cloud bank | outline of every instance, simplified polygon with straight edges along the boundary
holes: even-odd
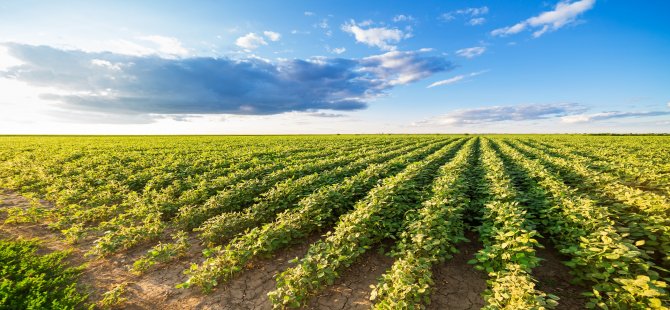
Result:
[[[545,119],[582,113],[587,109],[583,106],[576,103],[557,103],[555,104],[530,104],[510,106],[495,106],[456,110],[446,114],[427,121],[420,122],[419,124],[430,124],[453,125],[459,126],[463,125],[489,123],[507,121],[521,121]]]
[[[494,123],[508,121],[527,121],[551,119],[555,119],[567,124],[589,123],[612,119],[652,117],[670,115],[670,111],[613,111],[594,113],[589,114],[585,113],[588,109],[586,106],[576,103],[555,103],[551,104],[527,104],[507,106],[495,106],[456,110],[440,116],[414,123],[413,126],[438,125],[461,126]],[[458,76],[449,80],[453,80],[461,76]]]
[[[22,81],[34,86],[46,86],[58,89],[58,92],[42,94],[42,98],[55,101],[58,106],[67,110],[119,114],[227,114],[260,115],[275,114],[293,111],[314,111],[322,109],[347,111],[365,108],[369,100],[382,95],[395,86],[414,82],[440,72],[451,70],[454,66],[442,57],[432,56],[422,52],[396,51],[359,59],[329,58],[319,57],[302,60],[296,59],[273,62],[258,58],[236,59],[203,57],[167,59],[156,56],[133,56],[102,52],[87,52],[75,50],[63,50],[51,47],[7,43],[3,44],[8,54],[22,62],[0,71],[0,77]]]
[[[595,0],[581,0],[573,2],[565,0],[558,3],[553,10],[541,13],[540,15],[529,18],[523,21],[511,26],[495,29],[490,34],[494,36],[505,36],[518,33],[529,28],[533,28],[537,29],[533,33],[533,37],[539,37],[548,31],[554,31],[572,23],[576,22],[578,16],[591,9],[595,5]]]
[[[644,117],[648,117],[670,115],[670,111],[659,111],[637,112],[610,111],[609,112],[605,112],[590,114],[582,114],[566,116],[562,117],[561,120],[566,123],[586,123],[596,121],[614,119],[635,117],[637,118]]]

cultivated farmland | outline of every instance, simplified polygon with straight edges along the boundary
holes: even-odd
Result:
[[[670,137],[654,136],[508,135],[333,135],[325,136],[225,136],[70,137],[0,136],[1,237],[6,240],[37,238],[41,243],[20,244],[30,248],[23,260],[38,261],[43,253],[55,251],[68,276],[78,274],[78,291],[63,308],[95,304],[99,307],[250,309],[297,307],[328,309],[373,308],[381,309],[448,308],[528,309],[557,308],[661,309],[670,307],[670,150]],[[0,301],[19,298],[11,274],[3,274]],[[9,266],[18,263],[7,254],[2,261]]]

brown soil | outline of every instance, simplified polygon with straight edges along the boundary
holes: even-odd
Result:
[[[533,269],[533,275],[538,281],[537,288],[543,292],[552,294],[560,297],[559,304],[556,309],[584,309],[584,305],[588,301],[587,297],[581,295],[581,293],[586,292],[587,288],[577,285],[571,283],[572,277],[570,273],[570,268],[562,263],[570,259],[559,252],[547,242],[541,241],[546,247],[543,249],[536,249],[536,253],[537,257],[542,258],[541,264]]]
[[[474,233],[469,233],[465,236],[472,241],[461,243],[458,247],[460,253],[455,254],[454,257],[447,261],[434,267],[433,272],[433,277],[435,284],[431,296],[431,302],[426,309],[479,309],[485,305],[481,295],[486,288],[486,273],[476,270],[473,266],[467,263],[469,260],[474,258],[475,253],[483,247]]]
[[[307,309],[370,309],[372,304],[370,300],[371,286],[377,284],[379,278],[386,270],[392,266],[394,260],[377,249],[372,248],[365,253],[353,264],[341,273],[340,276],[333,285],[327,287],[321,292],[312,298],[308,304]],[[384,243],[388,245],[389,241]]]

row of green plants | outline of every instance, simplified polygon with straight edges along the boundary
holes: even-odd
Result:
[[[466,240],[464,233],[465,226],[463,220],[464,211],[470,202],[467,193],[469,187],[474,180],[467,180],[467,170],[474,168],[473,162],[476,158],[476,150],[478,146],[478,139],[470,139],[451,161],[441,167],[432,186],[433,195],[422,203],[420,209],[416,212],[408,212],[405,218],[405,227],[402,232],[393,254],[396,259],[392,267],[383,274],[377,285],[373,289],[370,295],[376,309],[410,309],[419,308],[430,302],[430,292],[434,283],[432,277],[432,269],[435,264],[451,258],[453,254],[458,252],[455,245]]]
[[[601,138],[590,137],[586,139],[554,139],[557,141],[544,142],[533,139],[535,143],[551,149],[558,148],[570,150],[570,154],[588,160],[591,167],[595,168],[599,171],[612,173],[625,182],[643,189],[648,189],[656,191],[670,197],[670,156],[662,150],[667,148],[667,137],[653,137]]]
[[[608,209],[597,205],[594,201],[578,193],[563,182],[553,173],[544,167],[539,161],[528,158],[505,143],[494,142],[507,159],[508,166],[515,167],[535,181],[529,190],[534,191],[545,191],[548,202],[539,212],[538,216],[547,235],[555,246],[563,253],[572,258],[565,264],[572,268],[573,276],[579,281],[592,284],[592,292],[586,293],[591,298],[587,306],[608,309],[661,309],[668,306],[670,299],[666,289],[667,284],[655,270],[655,266],[646,253],[638,248],[638,244],[625,233],[619,233]]]
[[[484,294],[487,309],[540,309],[551,308],[557,305],[556,296],[542,292],[535,287],[536,280],[532,277],[532,270],[539,265],[540,260],[536,255],[535,249],[543,246],[536,240],[540,236],[536,229],[537,225],[520,202],[522,200],[506,170],[503,162],[491,147],[489,139],[484,139],[482,146],[482,166],[485,172],[485,182],[489,196],[482,212],[482,223],[478,230],[483,247],[471,262],[475,264],[478,269],[486,271],[489,276],[488,287]]]
[[[319,171],[329,170],[352,161],[370,149],[375,152],[372,145],[355,152],[341,151],[329,154],[324,154],[325,158],[312,162],[292,161],[283,168],[255,178],[236,183],[212,196],[205,204],[199,207],[180,209],[176,222],[199,223],[203,222],[209,217],[220,213],[240,210],[253,203],[254,199],[283,179],[310,174]],[[153,203],[143,203],[138,196],[138,206],[106,223],[100,225],[108,230],[97,240],[95,246],[91,249],[91,254],[106,255],[117,251],[131,248],[143,242],[149,241],[161,236],[168,225],[170,219],[164,220],[168,211]],[[194,212],[187,212],[182,210],[193,210]]]
[[[77,291],[76,281],[82,271],[82,267],[71,267],[64,261],[70,252],[65,251],[57,251],[46,254],[38,254],[39,244],[36,240],[6,240],[0,239],[0,309],[75,309],[82,308],[88,296]]]
[[[311,245],[305,257],[297,261],[297,265],[282,272],[276,276],[277,288],[268,294],[275,307],[297,307],[305,304],[307,297],[319,291],[324,285],[331,284],[339,277],[339,272],[353,263],[362,254],[386,238],[395,237],[402,228],[402,219],[407,211],[417,208],[421,201],[433,178],[439,167],[452,157],[461,146],[462,142],[452,144],[432,154],[423,160],[411,164],[402,172],[392,177],[384,179],[383,183],[371,190],[366,198],[356,203],[354,210],[340,217],[333,230],[327,233],[323,239]]]
[[[616,220],[632,237],[643,243],[640,248],[660,258],[666,267],[670,267],[670,218],[668,217],[670,209],[670,201],[662,196],[631,187],[621,183],[612,175],[591,170],[582,161],[572,158],[568,160],[558,156],[551,156],[547,153],[518,143],[512,144],[526,156],[536,158],[548,167],[552,167],[566,176],[574,176],[574,186],[584,189],[588,192],[594,192],[593,199],[602,200],[601,204],[607,206],[608,210],[613,214]],[[605,196],[600,199],[599,196]]]
[[[356,174],[371,164],[385,161],[404,153],[412,151],[417,146],[411,145],[395,150],[381,149],[355,155],[357,159],[349,164],[325,171],[321,171],[295,179],[289,178],[276,184],[273,188],[259,196],[255,199],[256,203],[241,211],[223,213],[209,219],[194,231],[199,231],[202,240],[211,243],[221,243],[248,229],[261,225],[273,220],[276,214],[289,208],[294,207],[297,201],[313,192],[319,188],[340,182],[345,178]]]
[[[562,167],[570,167],[571,164],[574,172],[586,180],[599,187],[600,191],[614,199],[618,200],[631,206],[637,208],[633,211],[649,215],[670,216],[670,198],[652,191],[646,190],[624,183],[617,175],[604,171],[594,170],[592,162],[586,158],[572,154],[567,148],[555,147],[550,150],[525,142],[526,144],[519,143],[515,144],[524,149],[529,151],[536,156],[552,160],[552,163]]]
[[[368,151],[380,151],[378,145],[373,145],[361,148],[341,150],[334,155],[324,154],[315,162],[287,164],[284,169],[276,169],[253,178],[246,178],[234,183],[213,195],[203,205],[189,205],[180,209],[174,220],[182,229],[195,229],[208,219],[224,212],[234,212],[243,209],[258,195],[270,189],[275,184],[289,178],[302,176],[332,168],[352,160]],[[385,151],[397,148],[397,144],[393,144],[380,150]]]
[[[296,180],[291,178],[278,184],[271,190],[256,198],[257,203],[252,206],[243,213],[226,213],[222,215],[235,214],[241,217],[252,212],[257,213],[255,217],[247,217],[247,221],[254,221],[256,225],[248,225],[248,230],[270,220],[263,220],[259,218],[260,212],[267,212],[266,215],[273,210],[277,213],[281,209],[286,209],[297,203],[299,199],[317,190],[337,181],[331,174],[341,171],[346,168],[350,168],[355,165],[361,169],[373,162],[392,159],[405,152],[412,152],[426,144],[422,142],[415,145],[410,145],[387,153],[381,150],[381,154],[372,154],[368,157],[364,156],[346,167],[337,168],[320,175],[316,173]],[[160,263],[164,263],[183,256],[188,248],[180,245],[183,239],[173,237],[173,242],[160,243],[151,249],[140,259],[141,265]],[[225,229],[215,226],[204,225],[195,230],[203,232],[198,237],[210,244],[223,243],[244,230],[240,229],[236,230],[232,227]],[[312,181],[317,177],[325,176],[323,184],[311,184],[305,181]],[[295,194],[295,191],[301,191],[302,194]],[[171,249],[179,249],[182,251],[175,251]],[[180,234],[185,232],[181,229]],[[208,253],[213,252],[209,249]]]
[[[240,155],[228,154],[209,155],[205,154],[200,157],[194,165],[207,165],[206,169],[197,173],[179,174],[158,172],[152,177],[147,179],[144,188],[138,192],[132,192],[129,194],[140,193],[144,203],[155,205],[167,215],[174,213],[178,206],[203,203],[207,198],[237,179],[252,178],[284,167],[287,162],[281,161],[277,162],[275,156],[261,152],[253,152]],[[133,209],[137,206],[129,203],[124,203],[119,205],[103,205],[84,209],[76,214],[72,214],[69,218],[80,218],[80,222],[89,223],[91,228],[96,228],[100,222],[106,222],[121,214],[134,215],[129,209]],[[278,150],[278,154],[283,154],[293,161],[300,160],[309,160],[324,155],[319,152],[300,150]],[[138,169],[146,173],[148,169]],[[235,173],[241,171],[245,173]],[[234,158],[234,162],[230,161]]]
[[[96,221],[111,217],[128,209],[133,209],[139,205],[139,196],[150,196],[171,182],[185,184],[195,176],[210,175],[219,171],[224,172],[231,162],[245,162],[245,158],[263,158],[267,150],[258,149],[249,153],[215,150],[204,148],[202,152],[195,152],[188,148],[168,149],[173,152],[167,152],[163,149],[141,149],[137,151],[129,150],[127,145],[104,152],[81,148],[87,144],[74,145],[69,149],[48,143],[29,152],[18,152],[17,156],[2,164],[0,183],[9,188],[21,190],[24,194],[42,196],[55,203],[58,208],[42,209],[42,213],[52,221],[51,226],[62,231],[65,236],[73,242],[82,238],[88,230],[97,229]],[[287,149],[291,152],[298,153],[304,152],[301,148]]]
[[[186,273],[191,277],[180,287],[198,286],[207,292],[219,283],[227,281],[242,269],[245,264],[255,257],[271,254],[279,249],[304,239],[311,234],[327,227],[331,224],[341,215],[352,209],[355,203],[366,195],[381,180],[397,173],[411,163],[422,159],[445,145],[449,141],[441,141],[428,145],[380,164],[373,164],[357,174],[346,179],[342,182],[321,188],[299,201],[296,207],[280,213],[275,221],[254,228],[244,234],[237,237],[224,247],[219,246],[207,249],[209,256],[200,266],[194,264]]]

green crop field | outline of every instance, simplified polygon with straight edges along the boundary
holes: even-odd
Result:
[[[545,308],[664,309],[670,305],[670,136],[525,135],[318,135],[304,136],[0,136],[0,211],[3,267],[0,289],[0,308],[32,304],[37,308],[153,306],[158,309],[190,307],[243,309],[276,307],[409,309],[434,308],[540,309]],[[48,284],[60,282],[79,283],[65,291],[48,294]],[[16,251],[26,254],[17,261]],[[34,276],[40,280],[20,281]]]

